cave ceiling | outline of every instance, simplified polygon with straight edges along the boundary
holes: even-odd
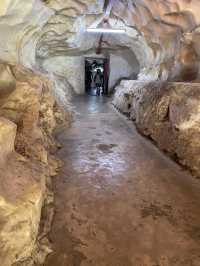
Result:
[[[200,19],[200,2],[197,0],[114,0],[107,1],[99,0],[80,0],[76,1],[68,0],[32,0],[28,1],[24,0],[3,0],[0,5],[0,31],[2,37],[0,41],[0,56],[2,61],[13,63],[19,63],[33,69],[38,67],[40,61],[50,57],[59,56],[64,56],[70,54],[82,53],[98,47],[99,39],[99,35],[89,35],[84,32],[89,27],[97,27],[105,21],[113,28],[122,28],[126,30],[125,36],[104,36],[103,40],[102,47],[106,49],[119,49],[122,47],[128,47],[135,53],[142,69],[146,69],[154,71],[162,78],[170,76],[169,69],[173,69],[173,73],[177,71],[180,66],[198,66],[200,51],[199,47],[200,39],[199,27]]]

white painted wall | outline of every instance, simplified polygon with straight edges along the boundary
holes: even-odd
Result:
[[[85,94],[85,57],[105,57],[105,55],[98,56],[94,54],[86,54],[83,56],[77,56],[53,57],[48,59],[43,62],[43,66],[48,72],[57,74],[57,75],[65,77],[70,84],[74,88],[74,92],[78,94]],[[127,49],[110,53],[110,71],[109,84],[109,88],[111,88],[117,83],[119,79],[124,78],[129,78],[133,73],[137,74],[139,71],[139,65],[134,54]]]
[[[110,71],[109,84],[109,88],[113,88],[117,83],[120,79],[125,78],[129,78],[131,79],[136,76],[139,72],[139,65],[136,58],[134,54],[127,49],[128,50],[123,50],[115,52],[110,54]]]

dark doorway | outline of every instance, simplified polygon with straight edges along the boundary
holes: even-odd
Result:
[[[85,86],[86,92],[87,94],[95,96],[108,95],[108,88],[109,68],[109,60],[105,58],[85,58]]]

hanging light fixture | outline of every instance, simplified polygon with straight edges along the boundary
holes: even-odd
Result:
[[[119,29],[103,28],[88,28],[86,31],[89,33],[109,33],[120,34],[124,34],[126,31],[123,29]]]
[[[113,33],[116,34],[122,34],[126,33],[126,30],[122,28],[116,29],[118,28],[112,28],[112,27],[109,22],[109,19],[105,17],[97,27],[93,28],[88,28],[86,31],[86,32],[91,33],[109,34]]]

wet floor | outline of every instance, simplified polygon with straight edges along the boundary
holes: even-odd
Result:
[[[193,266],[200,266],[200,181],[191,176],[159,151],[147,140],[138,134],[133,125],[112,109],[104,98],[88,97],[77,97],[75,104],[78,113],[72,128],[63,132],[58,138],[63,145],[59,155],[65,163],[60,175],[53,180],[55,193],[55,216],[50,237],[54,251],[47,259],[46,266]]]

